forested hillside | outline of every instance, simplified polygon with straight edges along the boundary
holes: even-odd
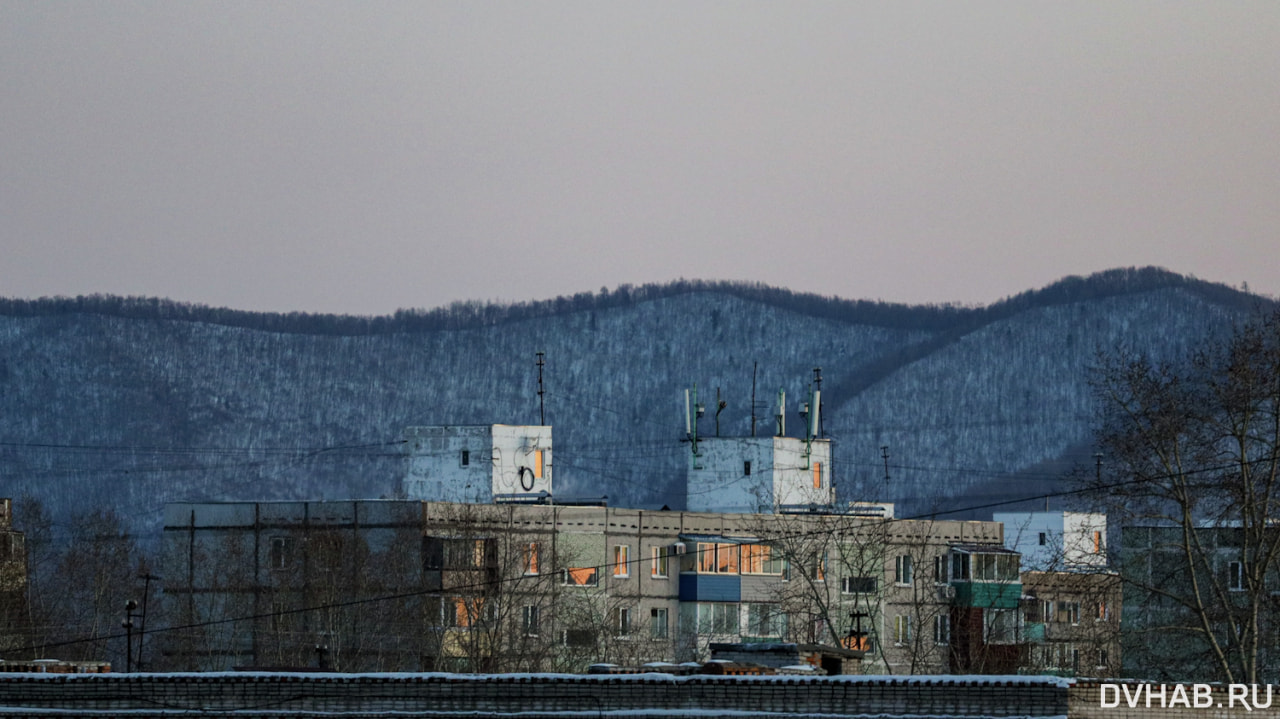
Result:
[[[75,512],[111,506],[144,535],[156,532],[161,504],[172,500],[370,497],[394,495],[403,469],[398,437],[408,424],[537,423],[535,352],[545,352],[546,414],[555,431],[557,496],[608,496],[611,505],[680,506],[683,502],[683,390],[696,384],[708,409],[701,432],[712,433],[716,388],[728,405],[720,417],[721,434],[749,434],[754,371],[759,433],[772,432],[771,405],[781,387],[789,397],[789,427],[797,427],[796,406],[816,367],[822,367],[826,430],[836,441],[835,477],[843,499],[890,499],[907,512],[1039,492],[1073,448],[1087,446],[1091,410],[1086,374],[1095,354],[1125,344],[1163,356],[1177,356],[1264,300],[1153,268],[1075,278],[986,307],[913,307],[803,295],[757,285],[685,281],[514,305],[465,304],[380,318],[256,314],[140,298],[100,297],[0,301],[0,495],[38,497],[64,526]],[[881,446],[890,454],[887,485]]]

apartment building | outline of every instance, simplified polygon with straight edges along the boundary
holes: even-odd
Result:
[[[336,502],[247,502],[172,504],[166,507],[163,558],[168,616],[191,629],[166,634],[161,652],[167,669],[220,670],[240,666],[308,666],[322,646],[329,666],[344,670],[579,671],[597,661],[628,664],[706,660],[712,642],[795,642],[825,644],[862,651],[864,671],[932,673],[1002,669],[1003,664],[972,659],[989,654],[999,597],[1020,596],[1016,554],[1002,548],[1002,528],[993,522],[889,520],[828,513],[784,514],[702,513],[545,504],[482,504],[393,500],[360,500]],[[1015,573],[998,572],[990,555],[1011,556]]]
[[[12,527],[12,499],[0,497],[0,651],[24,646],[27,642],[28,615],[27,608],[27,572],[25,535]]]

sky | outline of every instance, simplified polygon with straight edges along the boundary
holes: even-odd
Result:
[[[1280,295],[1280,2],[764,2],[206,1],[0,2],[0,296],[22,298],[99,293],[151,296],[237,309],[375,315],[471,300],[513,302],[680,278],[749,281],[824,295],[912,303],[985,304],[1059,279],[1114,267],[1154,265],[1270,295]]]

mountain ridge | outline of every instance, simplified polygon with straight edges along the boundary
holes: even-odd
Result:
[[[9,494],[41,497],[62,518],[101,504],[124,507],[136,532],[152,532],[163,501],[391,496],[404,465],[397,444],[404,426],[428,424],[537,423],[535,352],[546,351],[547,422],[555,426],[558,496],[608,493],[612,505],[682,505],[682,390],[696,383],[710,398],[718,387],[729,405],[720,422],[727,435],[757,433],[770,431],[773,398],[784,389],[792,406],[806,389],[814,367],[823,367],[826,428],[837,441],[833,471],[844,499],[886,499],[900,502],[904,511],[926,511],[948,493],[978,501],[983,496],[1038,492],[1053,482],[1024,474],[1035,468],[1070,462],[1063,454],[1087,441],[1089,428],[1087,370],[1095,351],[1123,342],[1171,358],[1272,301],[1155,268],[1130,269],[1059,281],[982,308],[936,307],[917,312],[905,305],[839,300],[752,285],[691,281],[488,309],[474,304],[365,320],[217,310],[156,299],[102,297],[0,301],[0,473]],[[882,482],[881,446],[890,447],[892,482]]]

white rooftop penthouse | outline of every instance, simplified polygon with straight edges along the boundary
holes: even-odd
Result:
[[[692,512],[725,513],[754,513],[830,511],[836,499],[831,476],[831,440],[818,438],[820,394],[816,393],[801,407],[805,420],[804,437],[786,437],[783,415],[786,396],[780,393],[777,420],[777,436],[753,437],[698,437],[696,419],[703,412],[697,404],[695,390],[686,426],[688,436],[686,486],[686,509]]]
[[[1067,511],[1021,512],[995,513],[992,520],[1004,524],[1005,546],[1022,553],[1024,569],[1040,571],[1063,571],[1101,569],[1107,566],[1106,545],[1107,519],[1105,514]]]
[[[408,499],[462,503],[533,502],[552,497],[552,428],[548,426],[495,425],[455,425],[407,427],[405,433],[408,468],[402,487]]]

